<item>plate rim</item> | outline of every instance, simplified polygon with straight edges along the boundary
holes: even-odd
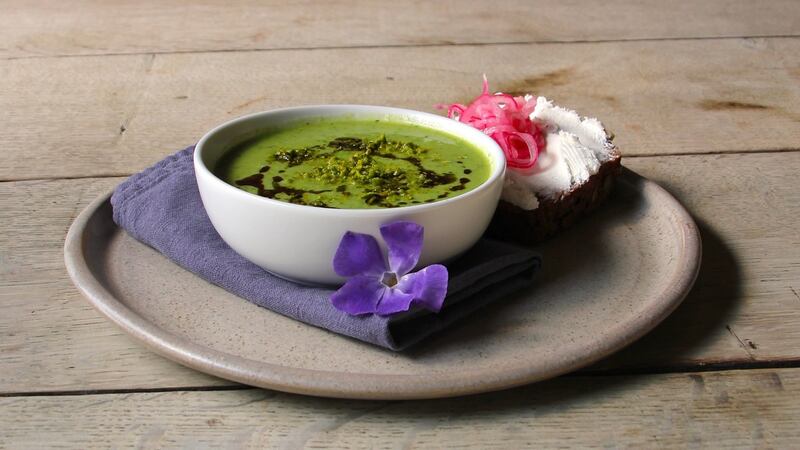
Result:
[[[690,214],[677,199],[656,183],[625,168],[618,180],[636,186],[642,191],[647,187],[665,200],[681,225],[679,256],[674,264],[677,268],[666,288],[656,293],[650,302],[652,314],[638,316],[607,329],[606,338],[580,358],[552,362],[545,368],[530,363],[508,366],[499,377],[497,370],[488,369],[476,370],[454,376],[446,371],[425,375],[360,373],[299,368],[255,360],[213,349],[163,329],[133,311],[108,291],[96,277],[83,256],[86,243],[86,230],[90,220],[110,200],[111,192],[104,193],[91,202],[74,220],[66,236],[64,247],[65,266],[72,282],[98,311],[128,334],[154,352],[183,365],[218,377],[254,386],[298,394],[338,398],[384,400],[401,400],[443,398],[501,390],[540,381],[585,367],[625,347],[650,331],[676,309],[694,285],[701,264],[702,246],[699,230]]]

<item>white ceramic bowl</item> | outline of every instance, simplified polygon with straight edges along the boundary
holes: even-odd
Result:
[[[412,221],[424,226],[424,244],[419,266],[446,261],[469,249],[480,237],[488,226],[500,197],[505,171],[505,159],[502,151],[493,140],[478,130],[448,118],[416,111],[388,107],[353,105],[323,105],[286,108],[247,115],[218,126],[203,136],[196,146],[194,161],[197,182],[204,206],[213,225],[225,242],[244,257],[272,273],[285,278],[309,284],[339,284],[344,280],[335,274],[332,267],[333,256],[343,234],[348,231],[373,234],[383,246],[379,231],[380,225],[399,220]],[[331,209],[292,204],[255,195],[228,184],[213,174],[212,170],[222,155],[236,145],[259,134],[288,126],[308,119],[334,116],[402,121],[432,128],[457,136],[470,142],[486,154],[491,163],[490,176],[483,184],[464,194],[430,203],[396,208],[364,209]]]

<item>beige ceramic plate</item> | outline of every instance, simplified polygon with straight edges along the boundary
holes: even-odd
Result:
[[[65,251],[67,269],[76,285],[99,311],[153,350],[184,365],[231,380],[277,390],[322,396],[379,399],[435,398],[497,390],[541,380],[583,367],[625,346],[646,333],[675,309],[693,284],[700,262],[700,238],[695,224],[684,208],[657,184],[626,171],[609,202],[589,219],[541,247],[546,267],[533,287],[491,306],[407,352],[394,353],[291,320],[251,304],[183,270],[152,249],[134,240],[113,223],[107,195],[97,200],[76,219],[67,236]]]

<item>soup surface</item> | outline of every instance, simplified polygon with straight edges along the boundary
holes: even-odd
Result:
[[[215,174],[228,183],[254,194],[291,203],[321,207],[356,209],[360,208],[399,207],[432,202],[456,196],[472,190],[488,179],[491,169],[490,161],[483,151],[455,136],[419,125],[394,121],[336,118],[304,122],[251,139],[231,149],[216,166]]]

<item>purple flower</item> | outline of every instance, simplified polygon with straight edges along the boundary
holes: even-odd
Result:
[[[338,309],[353,315],[376,313],[380,315],[388,315],[408,310],[414,304],[435,312],[440,310],[447,291],[448,279],[447,269],[441,265],[431,265],[413,273],[409,273],[417,264],[422,249],[423,239],[423,227],[413,222],[396,222],[380,227],[381,234],[388,247],[388,266],[374,236],[349,231],[343,236],[333,260],[333,268],[338,275],[349,278],[343,286],[331,296],[332,303]]]

